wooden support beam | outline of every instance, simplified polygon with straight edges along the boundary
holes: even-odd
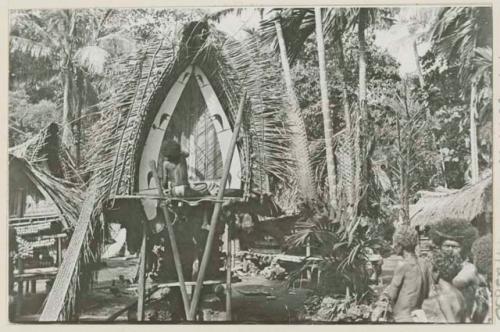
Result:
[[[189,312],[190,304],[182,269],[182,264],[181,262],[173,226],[170,220],[170,215],[165,202],[160,202],[164,218],[168,232],[169,237],[176,270],[177,272],[180,285],[181,296],[182,296],[185,312],[187,320],[194,320],[189,316]],[[165,197],[161,187],[161,181],[160,181],[157,169],[156,163],[153,159],[150,163],[150,167],[153,173],[156,183],[158,187],[158,194],[161,198]]]
[[[144,313],[145,291],[145,285],[146,277],[145,273],[146,259],[147,237],[147,230],[146,223],[145,219],[142,223],[143,227],[142,232],[142,240],[140,254],[139,276],[138,281],[138,289],[137,312],[137,321],[144,321]]]
[[[71,283],[79,276],[75,275],[79,270],[81,256],[92,222],[92,217],[94,209],[94,205],[97,198],[96,182],[92,182],[87,190],[87,195],[84,201],[78,221],[65,254],[65,256],[59,269],[53,285],[47,298],[41,315],[38,321],[49,322],[53,322],[63,320],[68,320],[72,317],[66,317],[63,313],[65,306],[67,297],[75,295],[77,287]]]
[[[231,230],[232,226],[228,224],[227,229],[227,238],[226,273],[226,320],[231,322],[232,318],[232,282],[231,277],[232,279],[232,251]]]
[[[31,293],[36,293],[36,284],[37,280],[35,279],[33,280],[31,280],[31,287],[30,289]]]
[[[212,249],[218,218],[222,207],[222,203],[215,203],[214,209],[211,220],[209,232],[202,259],[193,296],[189,313],[188,319],[193,320],[195,316],[202,289],[203,282],[208,265]],[[231,163],[236,146],[238,136],[242,121],[243,113],[246,97],[246,93],[243,93],[239,106],[231,140],[224,164],[223,175],[219,185],[219,189],[217,197],[217,200],[222,200],[224,196],[224,190],[230,173]]]
[[[62,241],[61,237],[57,237],[56,242],[57,240],[57,251],[56,264],[58,268],[61,264],[62,260]]]

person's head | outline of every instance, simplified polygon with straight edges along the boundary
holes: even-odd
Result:
[[[402,225],[397,227],[394,233],[393,238],[393,243],[394,249],[396,254],[400,255],[404,251],[412,253],[415,252],[415,249],[418,243],[418,232],[412,227],[408,225]]]
[[[459,273],[462,268],[463,261],[461,257],[457,252],[451,251],[440,250],[435,252],[432,258],[434,279],[436,280],[441,279],[450,283],[451,283],[454,277]]]
[[[429,233],[429,237],[435,246],[441,250],[448,252],[452,252],[460,254],[463,258],[467,258],[470,253],[470,249],[472,244],[478,236],[478,232],[469,222],[453,219],[445,219],[431,226]]]
[[[487,234],[477,239],[472,245],[471,252],[472,260],[476,267],[479,272],[484,275],[490,278],[492,273],[492,256],[493,248],[492,239],[492,234]]]
[[[175,164],[179,163],[179,161],[182,155],[181,146],[176,142],[172,140],[169,141],[162,145],[161,150],[162,155],[164,156],[167,161],[173,164]]]

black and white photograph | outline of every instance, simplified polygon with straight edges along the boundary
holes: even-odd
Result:
[[[490,324],[495,321],[493,195],[494,134],[493,107],[493,4],[456,6],[432,5],[297,7],[113,7],[64,8],[8,10],[8,176],[8,263],[4,261],[8,285],[8,317],[11,324],[67,323],[138,324]]]

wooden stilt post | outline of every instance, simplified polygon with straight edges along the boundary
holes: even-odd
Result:
[[[186,316],[187,320],[194,320],[194,317],[189,316],[190,301],[188,296],[184,278],[182,269],[182,265],[177,245],[173,226],[170,220],[170,216],[164,200],[160,200],[160,206],[161,206],[171,245],[172,252],[174,260],[176,271],[178,276],[181,294],[183,301]],[[153,173],[156,183],[158,187],[158,193],[161,198],[164,198],[164,194],[161,187],[161,181],[160,181],[156,165],[156,163],[153,159],[150,163],[150,167]]]
[[[212,215],[209,232],[198,274],[189,314],[190,320],[194,319],[196,312],[206,271],[207,269],[213,244],[218,219],[222,206],[221,202],[216,202],[214,206],[214,210]],[[217,197],[217,201],[221,201],[224,196],[224,190],[229,176],[231,164],[234,153],[243,115],[243,111],[246,98],[246,93],[244,93],[240,101],[239,107],[235,123],[232,137],[226,157],[224,165],[223,176],[220,182],[219,189]]]
[[[142,322],[144,319],[144,313],[145,291],[146,276],[145,273],[146,259],[147,237],[147,230],[146,219],[143,222],[141,250],[140,251],[140,256],[138,282],[138,290],[137,313],[137,321]]]
[[[232,275],[232,251],[231,230],[232,227],[229,223],[227,226],[227,242],[226,275],[226,320],[231,322],[232,318],[232,304],[231,300],[232,294],[232,279],[231,281]]]
[[[58,268],[61,264],[62,260],[62,241],[61,237],[57,237],[57,251],[56,264]]]

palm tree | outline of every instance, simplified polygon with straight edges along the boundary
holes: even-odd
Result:
[[[59,75],[63,88],[62,109],[61,120],[63,129],[62,138],[64,142],[69,143],[71,134],[72,123],[76,123],[74,133],[76,137],[75,152],[78,162],[80,158],[81,125],[80,121],[82,109],[85,102],[82,95],[84,86],[88,85],[87,76],[94,74],[103,74],[104,66],[110,55],[109,51],[99,45],[99,41],[104,40],[102,27],[112,11],[108,10],[57,10],[53,11],[46,10],[42,11],[26,11],[14,13],[12,21],[12,34],[10,40],[10,52],[18,51],[28,54],[34,58],[45,58],[50,60],[59,71]]]
[[[316,197],[316,187],[314,183],[314,179],[313,174],[305,124],[301,114],[299,102],[294,90],[286,48],[280,21],[280,15],[274,20],[274,24],[279,47],[281,63],[288,97],[291,108],[287,117],[292,135],[292,152],[297,165],[297,170],[299,175],[298,182],[301,193],[306,202],[310,204]]]
[[[447,60],[449,64],[458,64],[460,71],[461,81],[464,87],[469,89],[470,93],[469,103],[470,129],[470,154],[471,160],[470,164],[471,176],[471,182],[478,182],[479,176],[478,145],[477,140],[477,123],[478,87],[482,82],[485,77],[484,70],[482,75],[477,75],[479,68],[485,68],[477,65],[478,50],[485,50],[492,45],[492,15],[491,8],[483,7],[447,7],[440,10],[438,14],[438,19],[433,31],[433,41],[439,54]]]
[[[365,33],[369,26],[377,24],[384,26],[388,24],[392,24],[393,20],[389,16],[393,10],[373,8],[364,8],[352,8],[344,10],[348,27],[357,27],[356,31],[359,45],[358,56],[358,61],[359,73],[358,84],[359,88],[358,93],[359,121],[356,122],[355,130],[356,142],[354,146],[354,155],[356,168],[356,172],[354,182],[354,189],[356,197],[360,195],[359,203],[363,210],[367,210],[367,190],[370,153],[370,142],[373,138],[373,131],[372,126],[368,120],[367,95],[367,46]]]
[[[334,151],[333,144],[333,126],[332,119],[330,112],[326,72],[325,48],[324,43],[322,21],[321,8],[315,7],[315,14],[316,40],[318,52],[319,66],[320,80],[321,102],[323,117],[326,152],[326,158],[329,189],[329,197],[330,203],[333,209],[336,209],[337,190],[335,165],[333,151]]]

